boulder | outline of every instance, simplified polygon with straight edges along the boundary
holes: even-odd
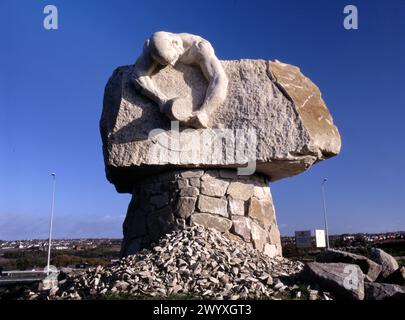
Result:
[[[313,262],[307,264],[304,269],[302,275],[304,280],[320,285],[323,290],[332,292],[337,297],[341,299],[354,300],[364,300],[364,275],[360,268],[356,264],[336,263],[323,263]]]
[[[405,300],[405,287],[393,284],[377,283],[365,283],[365,299],[368,300]]]
[[[382,266],[382,270],[380,276],[383,279],[387,277],[399,268],[399,266],[395,258],[390,255],[381,249],[377,248],[371,248],[369,254],[370,259]]]
[[[395,284],[403,286],[405,286],[405,267],[400,267],[402,268],[399,268],[384,279],[384,283]]]
[[[371,260],[363,256],[347,252],[334,249],[330,249],[324,251],[316,257],[316,262],[337,263],[344,263],[355,264],[359,266],[364,274],[367,276],[370,281],[375,281],[379,275],[381,271],[382,267],[378,264]]]
[[[134,181],[143,176],[147,176],[166,169],[205,168],[237,168],[244,167],[252,160],[255,164],[254,170],[265,175],[272,181],[298,174],[306,170],[315,163],[339,154],[341,143],[339,133],[316,85],[301,73],[299,68],[276,61],[252,60],[221,61],[229,80],[227,99],[211,116],[212,128],[193,130],[186,127],[177,127],[161,112],[156,104],[135,90],[132,81],[133,66],[124,66],[116,69],[106,85],[100,127],[107,178],[119,192],[131,192]],[[173,67],[168,66],[153,75],[152,80],[167,97],[171,98],[180,96],[197,110],[202,102],[208,85],[199,68],[179,63]]]

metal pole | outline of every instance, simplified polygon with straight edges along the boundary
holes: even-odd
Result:
[[[321,185],[323,202],[324,215],[325,233],[327,248],[328,249],[330,248],[329,243],[329,236],[328,227],[327,214],[326,203],[325,194],[324,185],[328,179],[324,178]]]
[[[52,232],[53,224],[54,208],[55,192],[56,178],[56,174],[52,172],[53,182],[52,200],[51,207],[51,212],[49,228],[49,237],[48,248],[47,267],[47,275],[49,275],[50,269],[50,256],[51,248]]]

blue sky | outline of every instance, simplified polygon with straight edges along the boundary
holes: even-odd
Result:
[[[0,156],[0,239],[33,238],[46,238],[51,192],[51,172],[57,172],[55,237],[121,237],[121,226],[129,200],[129,195],[119,194],[105,179],[98,124],[101,111],[104,86],[114,67],[134,63],[146,38],[155,31],[189,32],[203,36],[212,43],[220,59],[258,58],[279,60],[296,65],[319,86],[342,136],[343,146],[340,156],[314,166],[306,173],[274,183],[272,188],[281,234],[292,234],[294,230],[322,228],[322,208],[320,184],[323,177],[328,177],[327,200],[331,233],[405,230],[405,41],[405,0],[379,1],[301,1],[248,1],[234,0],[193,2],[187,1],[90,1],[33,1],[1,0],[0,5]],[[49,32],[43,28],[43,7],[53,3],[59,10],[59,30]],[[343,7],[348,4],[356,4],[359,14],[359,29],[348,31],[343,28]]]

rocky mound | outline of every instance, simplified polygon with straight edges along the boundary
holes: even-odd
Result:
[[[169,234],[156,245],[150,249],[145,249],[137,254],[124,258],[112,266],[93,268],[80,275],[65,275],[65,279],[59,281],[59,287],[37,293],[30,292],[30,299],[79,299],[92,297],[101,298],[111,295],[144,298],[164,298],[169,297],[190,298],[227,299],[290,299],[299,298],[324,299],[329,298],[327,294],[319,295],[314,291],[309,291],[298,283],[298,274],[303,268],[303,264],[278,257],[272,259],[254,249],[249,245],[238,239],[229,238],[215,230],[196,226]]]

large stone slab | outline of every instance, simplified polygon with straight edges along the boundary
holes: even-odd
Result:
[[[339,263],[325,263],[311,262],[306,265],[303,271],[303,275],[307,281],[313,282],[320,285],[325,290],[330,290],[337,296],[342,299],[357,300],[364,300],[364,276],[359,266],[353,264]]]
[[[364,274],[367,276],[370,281],[375,281],[378,277],[382,269],[380,265],[369,259],[363,256],[344,251],[333,249],[328,249],[319,254],[316,259],[317,262],[336,263],[344,263],[355,264],[359,266]]]
[[[229,80],[228,93],[225,102],[211,115],[214,128],[193,130],[173,127],[167,117],[159,112],[157,105],[137,92],[134,88],[131,80],[133,66],[126,66],[116,69],[106,85],[103,110],[100,125],[107,179],[114,184],[119,192],[132,192],[133,182],[140,177],[154,174],[159,170],[194,167],[207,168],[217,167],[228,168],[246,167],[248,161],[256,161],[256,171],[269,177],[271,181],[298,174],[308,169],[312,164],[338,154],[340,150],[340,137],[318,88],[295,67],[284,63],[260,60],[239,60],[235,61],[221,61]],[[165,67],[151,77],[163,93],[170,98],[181,96],[188,100],[196,111],[204,99],[207,83],[200,70],[196,67],[178,64],[173,67]]]

